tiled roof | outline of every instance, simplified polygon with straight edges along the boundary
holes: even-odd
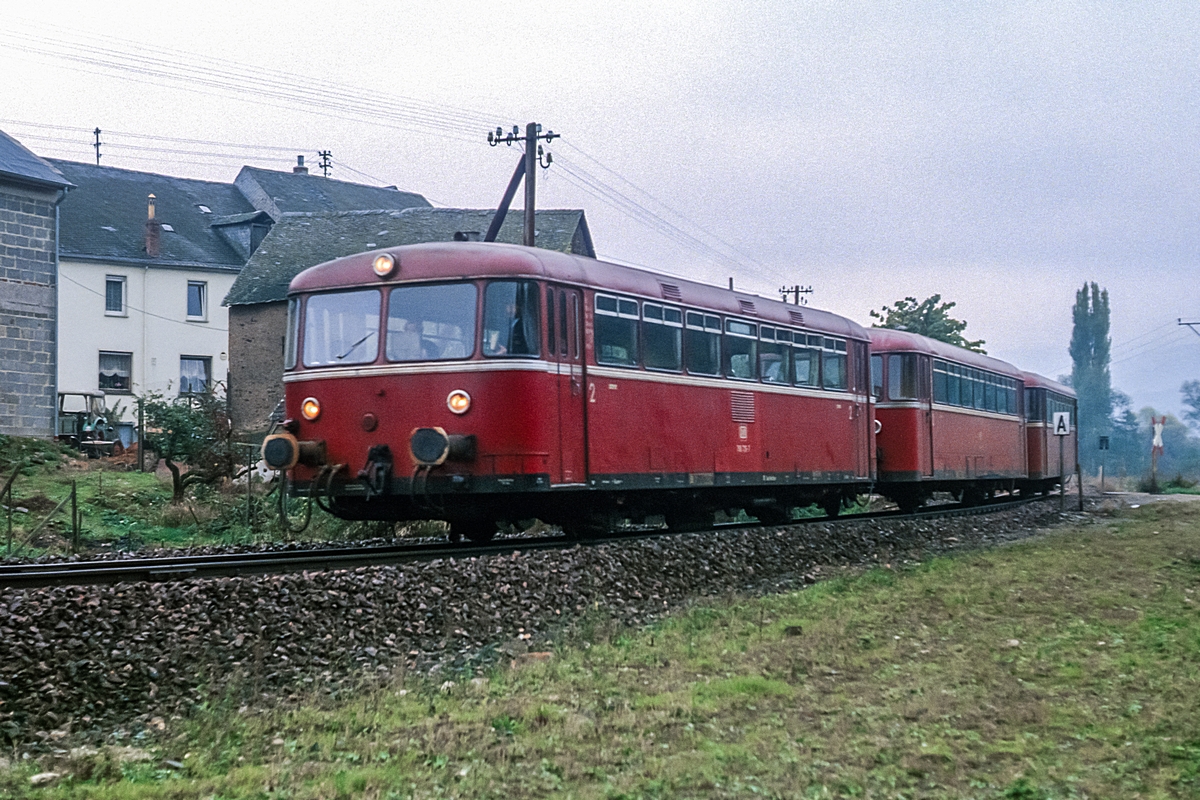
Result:
[[[427,242],[454,241],[456,233],[466,234],[470,239],[482,240],[494,215],[494,210],[478,209],[412,208],[400,211],[355,211],[338,213],[284,216],[271,230],[238,277],[224,301],[227,306],[281,301],[285,299],[291,279],[308,267],[344,256],[380,248]],[[595,253],[583,210],[546,210],[536,212],[538,247],[594,257]],[[523,231],[523,215],[520,211],[508,214],[496,240],[519,245]]]
[[[316,175],[274,171],[247,166],[242,168],[235,180],[237,186],[256,208],[267,212],[276,220],[289,213],[316,213],[363,209],[398,210],[413,207],[430,207],[430,203],[420,195],[391,188],[377,187],[343,181]]]
[[[6,133],[0,130],[0,180],[52,188],[70,187],[71,183],[50,163],[36,155]]]
[[[249,214],[257,211],[233,184],[188,179],[69,161],[50,159],[51,163],[77,187],[69,193],[61,205],[60,252],[62,257],[143,262],[165,265],[180,264],[240,269],[244,261],[211,225],[215,217]],[[160,234],[160,256],[150,259],[145,252],[145,229],[149,193],[155,195],[156,218],[164,227]]]

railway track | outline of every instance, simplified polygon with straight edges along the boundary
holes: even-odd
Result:
[[[522,551],[554,549],[578,545],[587,546],[664,535],[663,531],[631,530],[583,540],[561,535],[532,538],[501,538],[485,544],[433,543],[255,552],[167,557],[136,558],[0,565],[0,590],[130,582],[154,582],[305,571],[331,571],[408,562],[511,554]],[[795,520],[792,525],[870,521],[879,519],[898,520],[982,514],[1006,510],[1058,495],[1047,495],[971,506],[953,505],[934,506],[912,514],[889,511]],[[718,531],[772,526],[761,523],[739,523],[714,527]]]

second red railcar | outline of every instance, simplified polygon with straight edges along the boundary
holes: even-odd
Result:
[[[979,500],[998,490],[1014,490],[1026,477],[1027,469],[1025,425],[1022,410],[1022,372],[1006,362],[911,333],[887,329],[872,329],[872,382],[878,428],[877,443],[879,490],[906,509],[919,507],[935,490],[964,494],[966,500]]]

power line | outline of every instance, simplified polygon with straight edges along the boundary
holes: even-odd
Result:
[[[250,69],[234,62],[181,51],[83,33],[58,26],[44,26],[60,34],[65,33],[73,40],[49,37],[14,27],[0,30],[0,41],[8,40],[12,50],[44,58],[64,60],[83,65],[85,72],[114,73],[138,82],[173,86],[193,92],[226,98],[231,94],[255,98],[260,104],[294,110],[297,103],[306,112],[341,120],[349,116],[385,127],[433,131],[444,137],[474,142],[477,130],[490,128],[488,122],[496,116],[400,97],[380,94],[322,80],[318,81],[268,69]],[[756,271],[768,269],[729,243],[694,223],[580,149],[574,148],[582,156],[699,233],[693,235],[631,197],[576,164],[569,183],[606,202],[663,235],[713,261]]]
[[[709,237],[730,253],[735,259],[760,269],[764,266],[755,259],[724,239],[696,224],[684,214],[638,186],[571,142],[564,142],[564,144],[636,193],[640,195],[651,203],[655,204],[679,220],[692,227],[703,235]]]
[[[340,119],[347,115],[363,118],[384,126],[430,130],[469,141],[478,130],[487,128],[492,116],[395,96],[389,96],[322,80],[315,80],[268,69],[249,69],[237,63],[187,52],[133,43],[111,37],[84,34],[57,26],[46,26],[58,32],[67,32],[75,41],[39,35],[16,29],[0,30],[0,40],[8,40],[11,49],[28,54],[69,61],[106,72],[120,72],[137,81],[160,84],[164,81],[189,91],[226,97],[228,93],[300,103],[306,111]]]

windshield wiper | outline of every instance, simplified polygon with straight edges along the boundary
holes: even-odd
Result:
[[[373,335],[377,334],[377,331],[370,331],[357,341],[348,349],[343,353],[337,356],[336,355],[337,360],[341,360],[345,358],[359,346],[362,344]]]

